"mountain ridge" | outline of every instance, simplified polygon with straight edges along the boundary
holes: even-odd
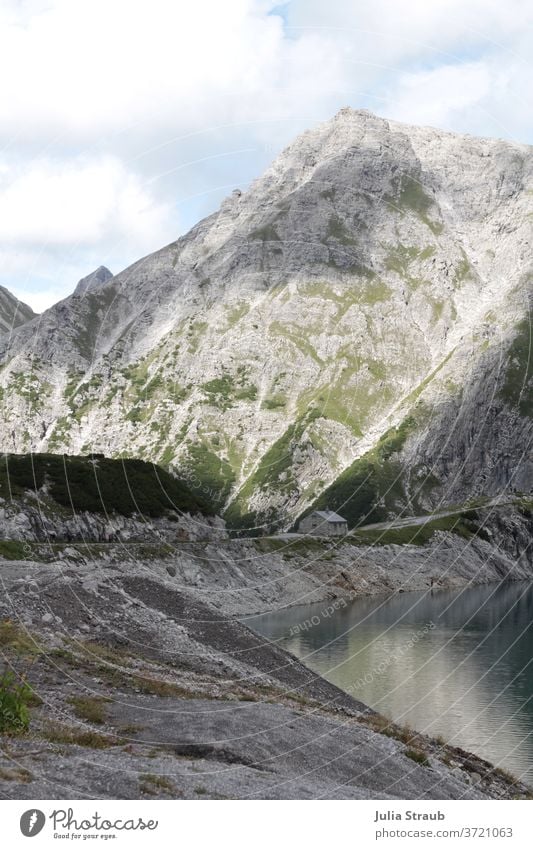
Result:
[[[106,451],[151,459],[184,473],[235,524],[279,522],[286,527],[359,458],[377,449],[380,437],[410,417],[417,423],[393,452],[401,481],[437,460],[439,440],[424,433],[448,417],[471,373],[483,360],[491,374],[494,351],[506,357],[529,305],[532,162],[530,146],[403,126],[363,111],[343,110],[333,119],[301,134],[245,192],[235,193],[179,240],[140,260],[82,298],[68,298],[2,343],[0,380],[11,409],[29,422],[25,433],[15,434],[7,412],[0,428],[2,450]],[[419,501],[421,510],[466,490],[451,483],[448,457]],[[374,495],[387,515],[410,507],[403,481],[394,498],[385,498],[379,486]],[[502,468],[496,445],[490,468]],[[521,485],[531,484],[527,462]],[[527,424],[520,440],[530,440]]]
[[[14,331],[18,327],[32,320],[37,316],[33,311],[30,306],[21,301],[4,286],[0,286],[0,335],[8,334]]]

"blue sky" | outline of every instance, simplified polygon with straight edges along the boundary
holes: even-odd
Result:
[[[298,132],[333,115],[342,106],[364,107],[393,119],[532,143],[533,113],[526,99],[533,86],[533,8],[529,0],[412,0],[406,5],[393,0],[291,0],[283,4],[261,0],[197,0],[193,5],[169,0],[1,0],[0,15],[0,79],[5,80],[0,101],[0,282],[39,311],[72,291],[78,279],[102,263],[117,272],[141,256],[173,240],[216,207],[235,186],[244,188]]]

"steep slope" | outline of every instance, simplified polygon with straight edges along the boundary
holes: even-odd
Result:
[[[318,498],[315,506],[331,505],[342,511],[352,526],[368,521],[379,521],[399,515],[419,514],[449,504],[479,503],[497,497],[502,503],[511,502],[517,494],[529,495],[533,490],[533,366],[529,310],[524,309],[521,320],[513,320],[511,308],[506,311],[507,322],[497,322],[494,312],[487,313],[485,322],[473,337],[464,341],[448,359],[409,398],[401,424],[385,433],[371,450],[353,462]],[[521,303],[518,298],[513,308],[520,314]]]
[[[0,336],[9,333],[17,327],[35,318],[35,314],[30,307],[16,298],[9,290],[0,285]]]
[[[480,420],[479,411],[458,436],[438,471],[431,471],[446,428],[460,398],[462,386],[477,379],[485,391],[484,369],[500,339],[504,371],[515,333],[526,314],[531,275],[532,148],[402,125],[346,108],[330,121],[302,134],[245,193],[235,193],[187,235],[80,297],[70,297],[15,333],[1,351],[4,400],[0,439],[3,450],[93,451],[148,458],[180,470],[192,488],[208,498],[236,524],[280,519],[285,526],[359,458],[385,460],[385,479],[364,494],[352,521],[376,506],[379,514],[423,508],[464,491],[451,483],[463,443]],[[501,398],[523,441],[530,434],[519,403]],[[491,456],[496,481],[505,477],[498,437]],[[416,501],[409,490],[419,478],[425,484]],[[330,492],[339,507],[346,499]]]

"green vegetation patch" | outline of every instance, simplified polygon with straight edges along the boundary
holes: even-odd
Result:
[[[22,655],[31,655],[40,653],[40,648],[27,631],[10,620],[5,620],[0,623],[0,650],[4,650],[8,649],[17,654]]]
[[[204,493],[208,493],[209,502],[216,507],[220,507],[228,496],[235,479],[235,474],[229,462],[217,454],[204,443],[194,443],[187,446],[188,457],[185,461],[190,474]]]
[[[242,302],[237,305],[232,307],[227,307],[227,325],[226,330],[230,329],[240,322],[243,317],[250,311],[250,306],[247,302]]]
[[[175,793],[175,788],[171,780],[169,780],[166,776],[147,773],[139,775],[140,785],[140,791],[148,795],[157,795],[161,792]]]
[[[409,175],[403,174],[400,178],[396,178],[392,181],[394,194],[384,199],[394,207],[398,207],[400,211],[408,209],[414,213],[425,223],[434,234],[439,235],[443,230],[443,225],[431,219],[429,214],[438,208],[434,199],[427,193],[419,180]]]
[[[456,534],[466,540],[470,540],[475,536],[481,536],[474,511],[466,511],[455,515],[430,517],[421,524],[392,528],[363,529],[354,531],[349,538],[357,543],[365,545],[413,545],[422,546],[429,543],[436,531],[444,531]]]
[[[335,239],[337,241],[341,244],[347,246],[355,246],[357,242],[343,222],[338,216],[333,215],[328,220],[326,237]]]
[[[529,319],[525,318],[517,326],[517,332],[508,352],[508,364],[505,375],[505,380],[500,392],[500,397],[520,412],[522,416],[533,416],[533,339],[531,325]]]
[[[408,417],[396,428],[392,428],[384,434],[374,448],[356,461],[338,477],[336,481],[323,492],[308,511],[329,507],[339,511],[347,520],[349,527],[353,527],[364,520],[371,522],[384,521],[391,510],[406,502],[406,495],[402,478],[403,472],[401,463],[395,457],[402,448],[408,436],[418,426],[414,417]]]
[[[406,749],[405,755],[416,763],[421,765],[428,766],[430,763],[427,754],[421,750],[415,749]]]
[[[410,267],[413,262],[422,260],[428,257],[434,252],[434,248],[430,246],[424,248],[399,244],[390,249],[385,259],[385,265],[388,270],[396,273],[403,279],[404,279],[411,289],[415,290],[426,282],[424,279],[414,276],[410,272]]]
[[[107,714],[106,706],[111,700],[110,698],[85,695],[86,696],[73,696],[69,697],[68,702],[72,705],[75,715],[80,719],[91,722],[95,724],[104,724]]]
[[[335,317],[337,321],[352,307],[356,305],[365,306],[372,306],[390,299],[392,295],[392,291],[385,282],[368,270],[368,274],[353,278],[349,281],[346,281],[334,288],[329,284],[321,281],[311,281],[305,284],[301,292],[307,297],[317,298],[321,301],[331,301],[339,306]]]
[[[236,376],[226,372],[219,376],[205,383],[201,387],[208,399],[209,403],[221,410],[224,411],[235,405],[236,401],[254,401],[257,397],[257,386],[247,383],[247,370],[246,366],[240,366],[237,370]]]
[[[17,540],[0,540],[0,557],[7,560],[18,560],[33,559],[32,551],[28,544]]]
[[[7,454],[0,459],[0,495],[7,499],[21,499],[27,491],[39,492],[46,483],[49,496],[59,505],[79,511],[84,510],[97,513],[117,513],[127,516],[137,513],[155,518],[172,511],[212,513],[212,509],[205,500],[193,494],[186,484],[154,464],[135,459],[114,460],[98,455],[90,457],[44,454],[23,455]]]
[[[309,329],[301,326],[295,323],[283,323],[279,321],[273,321],[269,326],[268,331],[271,335],[283,338],[293,344],[303,355],[311,358],[320,365],[324,365],[322,360],[309,340]]]
[[[0,677],[0,732],[22,733],[28,730],[30,721],[29,705],[33,696],[33,690],[24,682],[20,682],[10,670],[6,670]]]
[[[287,401],[286,397],[280,393],[268,396],[263,400],[261,407],[265,409],[270,410],[282,409],[282,408],[286,407]]]
[[[120,738],[110,736],[96,731],[70,727],[57,722],[51,722],[45,726],[42,732],[42,736],[50,742],[67,745],[76,745],[87,748],[98,749],[102,749],[119,745],[123,742]]]
[[[235,498],[225,512],[225,517],[229,526],[237,528],[244,527],[257,522],[257,515],[246,512],[246,504],[253,493],[258,489],[264,491],[272,488],[279,492],[289,493],[293,488],[295,483],[292,471],[292,451],[299,442],[304,432],[310,423],[321,416],[317,409],[310,409],[307,413],[290,425],[283,434],[269,449],[262,457],[256,470],[248,479]]]

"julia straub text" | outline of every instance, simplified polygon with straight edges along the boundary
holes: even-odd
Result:
[[[408,810],[404,812],[399,812],[392,810],[382,811],[376,810],[374,822],[383,821],[441,821],[445,819],[445,814],[439,810],[434,812],[420,812]]]

